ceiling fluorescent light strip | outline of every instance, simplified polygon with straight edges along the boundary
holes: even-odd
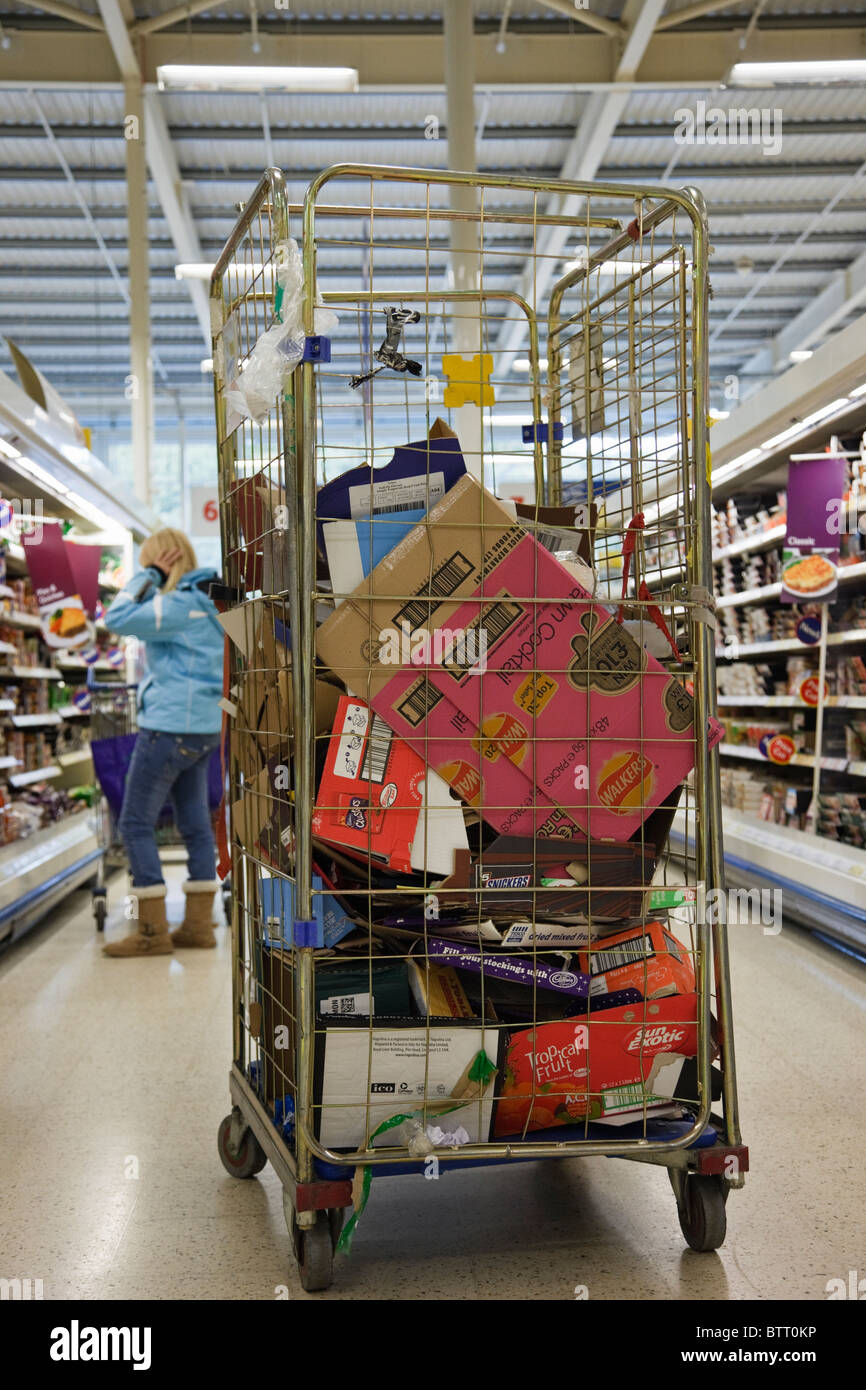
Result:
[[[245,91],[278,90],[289,92],[357,92],[359,83],[358,69],[347,67],[333,67],[241,65],[166,64],[157,67],[157,79],[160,90],[172,88],[190,90],[240,90]]]

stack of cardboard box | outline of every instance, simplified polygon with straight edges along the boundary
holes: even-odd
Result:
[[[466,473],[455,436],[438,422],[429,439],[402,447],[384,470],[354,469],[319,493],[320,593],[332,606],[316,632],[316,796],[312,814],[315,921],[297,925],[291,883],[298,826],[294,801],[292,643],[284,604],[256,598],[223,619],[242,657],[242,673],[227,705],[233,717],[232,747],[242,786],[233,809],[233,833],[260,867],[257,905],[259,993],[267,1003],[250,1014],[262,1034],[268,1099],[275,1099],[292,1071],[273,1049],[273,1030],[291,1014],[291,945],[316,948],[317,1088],[323,1142],[339,1147],[363,1143],[373,1126],[410,1094],[415,1103],[446,1097],[474,1047],[492,1057],[498,1076],[473,1097],[466,1133],[480,1139],[597,1119],[618,1122],[670,1104],[683,1062],[697,1051],[698,1004],[690,948],[671,930],[665,907],[684,895],[652,888],[682,784],[694,764],[697,739],[718,740],[721,726],[695,730],[693,698],[679,669],[652,656],[592,593],[593,512],[556,508],[520,516]]]

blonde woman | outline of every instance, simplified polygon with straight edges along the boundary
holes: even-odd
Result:
[[[219,885],[215,875],[215,847],[207,796],[208,763],[220,740],[223,650],[224,638],[208,588],[216,573],[198,567],[193,547],[184,533],[168,527],[151,535],[140,548],[141,568],[109,607],[104,620],[111,631],[144,640],[148,673],[139,690],[138,735],[127,775],[119,828],[130,863],[133,896],[137,901],[137,930],[103,949],[111,957],[149,956],[173,952],[174,946],[207,948],[215,945],[212,917],[214,897]],[[189,880],[185,883],[186,909],[182,926],[170,934],[164,905],[166,892],[155,835],[156,822],[169,798],[187,850]]]

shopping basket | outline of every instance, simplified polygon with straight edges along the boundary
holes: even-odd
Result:
[[[98,844],[103,851],[92,890],[93,912],[97,930],[103,931],[107,914],[106,871],[125,867],[126,857],[118,831],[118,822],[122,808],[126,776],[138,733],[137,685],[118,681],[98,682],[92,668],[88,668],[86,683],[90,696],[91,728],[91,751],[96,779],[101,793],[96,816]],[[215,822],[222,809],[224,794],[223,759],[218,748],[212,756],[208,768],[208,802]],[[183,841],[175,825],[172,807],[169,802],[163,810],[156,828],[157,840],[162,850],[181,845]],[[224,900],[228,900],[231,889],[230,880],[223,882]]]
[[[219,1128],[219,1154],[228,1173],[249,1178],[269,1160],[279,1175],[302,1286],[321,1290],[332,1281],[334,1247],[347,1250],[374,1175],[600,1154],[666,1166],[687,1243],[704,1251],[724,1241],[727,1192],[742,1185],[749,1159],[739,1129],[724,915],[707,908],[723,888],[714,676],[707,431],[707,224],[698,192],[342,164],[322,172],[292,206],[280,171],[266,170],[215,267],[211,287],[221,526],[231,651],[230,744],[234,976],[231,1111]],[[666,837],[675,818],[687,845],[680,873],[669,864]]]

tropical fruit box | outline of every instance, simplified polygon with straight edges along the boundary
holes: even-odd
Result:
[[[496,1137],[508,1136],[591,1120],[601,1120],[633,1111],[640,1113],[670,1104],[684,1062],[697,1054],[697,994],[690,994],[632,1004],[587,1017],[567,1019],[514,1030],[505,1039],[501,1086],[495,1108],[494,1127]]]

